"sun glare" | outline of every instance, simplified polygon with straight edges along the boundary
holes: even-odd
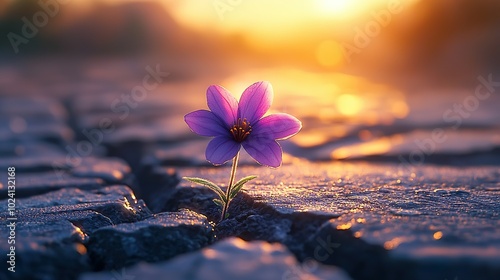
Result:
[[[254,39],[266,38],[261,43],[268,41],[274,42],[284,38],[296,38],[297,33],[283,32],[288,29],[301,30],[310,26],[308,36],[316,32],[312,26],[322,16],[322,20],[349,19],[359,16],[383,0],[374,0],[368,3],[360,0],[316,0],[311,2],[294,0],[285,2],[260,0],[250,1],[196,1],[192,0],[184,1],[163,1],[172,12],[172,14],[179,23],[205,31],[208,23],[212,30],[228,34],[236,32],[242,32]]]
[[[331,15],[342,16],[347,14],[356,8],[356,1],[350,0],[318,0],[317,3],[318,8],[324,13]]]

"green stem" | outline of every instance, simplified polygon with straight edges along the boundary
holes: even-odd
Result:
[[[239,151],[233,159],[230,178],[226,192],[226,196],[227,202],[225,203],[224,204],[221,217],[220,222],[224,220],[230,203],[230,199],[229,198],[231,191],[231,189],[235,180],[236,171],[239,158]]]

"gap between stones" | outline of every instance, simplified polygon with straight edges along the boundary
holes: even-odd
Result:
[[[388,262],[387,252],[382,247],[369,244],[362,240],[355,238],[350,230],[341,231],[331,227],[328,221],[337,217],[307,213],[282,214],[264,203],[256,202],[251,196],[241,192],[234,200],[230,207],[230,217],[214,227],[214,241],[229,237],[239,237],[247,241],[262,240],[269,242],[277,242],[286,246],[295,256],[301,262],[313,259],[324,264],[335,265],[341,267],[355,279],[372,279],[374,275],[382,276],[387,274],[387,266],[394,266]],[[144,155],[148,153],[150,144],[142,141],[131,140],[118,143],[108,143],[104,141],[102,145],[106,148],[108,157],[117,157],[127,161],[136,179],[128,183],[138,200],[142,199],[153,213],[170,212],[176,212],[183,208],[205,215],[214,226],[220,215],[216,206],[213,202],[214,195],[208,190],[200,188],[186,188],[178,187],[180,180],[176,174],[169,174],[159,162],[144,163]],[[76,116],[69,100],[65,100],[64,104],[69,114],[68,125],[75,131],[76,141],[86,140],[80,131]],[[88,249],[87,244],[93,232],[85,232],[87,241],[83,244]],[[93,266],[94,271],[102,270]],[[401,275],[397,275],[396,279],[400,279]],[[319,256],[321,249],[323,253]]]
[[[230,217],[215,227],[215,239],[218,240],[229,237],[239,237],[247,241],[258,240],[281,243],[287,247],[296,257],[302,263],[312,260],[325,264],[338,266],[346,271],[355,279],[373,279],[373,275],[384,276],[380,279],[391,279],[391,275],[396,279],[400,279],[400,270],[394,267],[395,263],[388,255],[386,250],[380,246],[368,244],[363,240],[356,238],[350,230],[338,230],[328,221],[337,217],[312,213],[300,213],[284,214],[277,211],[267,204],[257,201],[246,193],[240,193],[234,200],[229,209]],[[176,211],[185,208],[204,215],[212,222],[217,221],[220,215],[217,206],[211,201],[215,197],[211,191],[201,188],[188,188],[178,187],[176,192],[166,201],[165,206],[161,211]]]

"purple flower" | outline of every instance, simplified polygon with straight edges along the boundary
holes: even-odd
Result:
[[[301,122],[293,116],[286,114],[273,114],[263,117],[270,107],[273,99],[273,90],[270,82],[263,81],[252,84],[244,91],[239,102],[223,87],[216,85],[210,86],[207,90],[207,104],[211,111],[205,110],[194,111],[185,116],[185,120],[192,131],[202,136],[216,137],[210,141],[206,150],[206,159],[214,165],[220,165],[235,157],[242,146],[257,162],[263,165],[273,167],[279,167],[282,162],[282,147],[275,141],[286,139],[298,133],[302,126]]]

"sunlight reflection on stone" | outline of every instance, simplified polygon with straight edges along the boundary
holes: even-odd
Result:
[[[440,231],[438,231],[434,233],[433,236],[434,239],[437,240],[441,239],[443,237],[443,233]]]
[[[351,228],[352,224],[350,223],[347,223],[339,225],[337,227],[338,230],[347,230]]]
[[[355,157],[373,155],[382,154],[387,152],[391,150],[391,147],[396,144],[400,143],[404,140],[401,135],[395,135],[391,137],[383,137],[370,142],[360,143],[349,146],[342,147],[335,150],[331,153],[332,158],[337,159],[343,159],[351,157]]]
[[[77,234],[81,237],[80,238],[84,239],[86,235],[82,230],[81,228],[73,224],[74,229],[76,233]]]
[[[405,118],[410,112],[403,93],[386,85],[377,84],[356,76],[332,72],[312,72],[284,67],[281,68],[256,69],[237,74],[225,80],[223,84],[239,98],[249,81],[254,81],[263,76],[272,82],[275,94],[271,113],[278,112],[290,113],[302,120],[304,126],[300,134],[290,140],[302,147],[312,147],[327,143],[333,139],[345,138],[357,125],[385,125],[393,123],[395,119]],[[379,150],[383,147],[387,148],[387,142],[379,142],[375,144]],[[376,149],[368,147],[364,149]]]
[[[134,208],[132,207],[130,203],[126,197],[124,197],[124,203],[122,204],[124,207],[126,209],[130,211],[135,213],[136,212]]]
[[[387,250],[391,250],[396,248],[402,243],[406,240],[405,239],[401,237],[397,237],[384,243],[384,248]]]
[[[118,170],[114,170],[113,169],[112,174],[117,180],[119,180],[123,179],[123,173]]]
[[[205,249],[202,253],[207,259],[215,259],[217,256],[217,252],[215,250],[208,248],[209,249]]]
[[[355,76],[332,72],[319,73],[315,72],[309,72],[292,68],[270,68],[252,70],[235,75],[227,79],[224,84],[237,95],[243,91],[248,81],[253,81],[259,77],[266,76],[272,82],[275,93],[275,104],[280,104],[279,108],[274,109],[300,115],[299,119],[306,117],[315,117],[324,118],[324,116],[318,116],[318,110],[329,109],[334,119],[342,118],[342,112],[337,108],[340,100],[341,105],[356,106],[357,110],[366,109],[362,115],[368,112],[391,115],[393,118],[405,116],[404,112],[408,109],[402,92],[387,86],[373,83],[365,79]],[[354,116],[353,121],[362,117],[362,116]],[[347,107],[341,110],[348,110]]]

